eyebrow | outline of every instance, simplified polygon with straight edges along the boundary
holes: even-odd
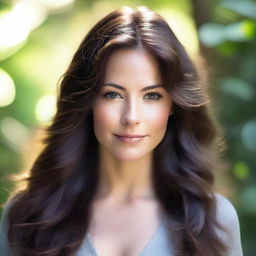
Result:
[[[125,87],[122,86],[114,83],[106,83],[102,86],[109,86],[119,89],[123,91],[126,91]],[[162,86],[158,84],[154,85],[152,85],[142,88],[141,91],[146,91],[152,89],[158,88],[161,87],[162,89]]]

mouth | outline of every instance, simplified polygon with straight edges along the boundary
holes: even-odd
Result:
[[[147,136],[145,135],[131,134],[122,134],[118,135],[120,134],[115,134],[115,135],[120,137],[135,138],[139,138]]]
[[[124,143],[132,144],[136,144],[142,141],[147,135],[128,135],[130,134],[120,135],[114,134],[116,138],[120,141]]]

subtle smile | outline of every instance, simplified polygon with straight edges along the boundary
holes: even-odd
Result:
[[[117,139],[122,142],[130,144],[136,144],[143,140],[146,135],[125,135],[127,134],[123,135],[118,135],[114,134]]]

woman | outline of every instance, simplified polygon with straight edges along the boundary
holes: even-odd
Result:
[[[162,17],[145,7],[140,7],[135,10],[125,7],[112,12],[97,23],[85,37],[75,54],[68,69],[62,79],[57,104],[57,112],[44,140],[45,147],[32,166],[26,189],[10,200],[4,212],[1,236],[3,255],[51,255],[86,255],[100,256],[171,255],[238,256],[242,255],[238,218],[235,209],[227,199],[213,191],[213,172],[216,168],[216,159],[213,145],[216,137],[216,129],[208,113],[208,99],[204,86],[200,81],[196,70],[183,47]]]

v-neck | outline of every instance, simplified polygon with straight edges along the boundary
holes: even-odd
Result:
[[[160,224],[154,233],[150,238],[149,240],[143,248],[141,252],[137,255],[139,256],[143,256],[143,255],[148,248],[149,248],[152,243],[157,237],[161,230],[163,226],[163,220],[161,220]],[[87,232],[86,236],[89,247],[90,251],[91,249],[92,256],[101,256],[103,255],[98,255],[96,248],[93,243],[93,240],[90,234],[88,233]]]

